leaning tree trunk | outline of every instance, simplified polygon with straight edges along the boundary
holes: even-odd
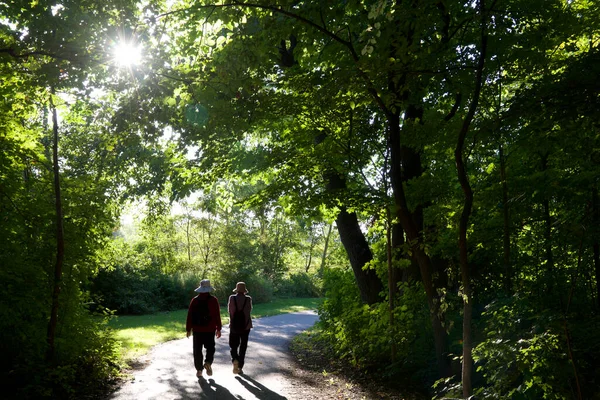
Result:
[[[336,224],[342,245],[344,246],[360,292],[361,300],[370,305],[374,304],[380,301],[380,294],[383,289],[383,284],[376,274],[374,270],[365,270],[363,267],[372,260],[373,256],[368,243],[360,227],[356,213],[349,213],[345,207],[341,206],[340,211],[336,219]],[[346,184],[345,177],[331,167],[323,176],[326,183],[326,191],[333,196],[337,196],[346,189]],[[319,145],[327,137],[320,132],[315,138],[315,145]],[[321,265],[321,271],[322,273],[324,263],[324,258]]]
[[[364,270],[363,267],[372,260],[373,256],[369,246],[360,227],[356,213],[350,213],[343,207],[337,216],[336,223],[341,241],[348,255],[360,293],[362,301],[368,304],[374,304],[380,301],[380,293],[383,289],[382,282],[376,274],[374,270]]]
[[[336,224],[342,244],[346,251],[360,292],[361,300],[369,305],[374,304],[380,301],[380,294],[383,289],[383,284],[376,274],[374,270],[365,270],[363,267],[372,260],[373,256],[368,243],[360,227],[356,212],[349,213],[345,207],[341,206],[340,211],[336,219]],[[346,189],[346,183],[344,177],[335,171],[331,170],[324,175],[327,184],[325,189],[334,196]]]
[[[47,342],[48,346],[46,356],[47,362],[53,362],[55,355],[55,340],[58,317],[59,303],[59,296],[61,288],[62,270],[64,259],[64,238],[63,213],[61,196],[60,177],[58,154],[58,121],[56,108],[51,97],[50,102],[52,110],[53,134],[53,155],[52,153],[55,199],[56,225],[56,255],[52,296],[50,318],[47,330]],[[54,96],[54,89],[51,89],[51,96]]]

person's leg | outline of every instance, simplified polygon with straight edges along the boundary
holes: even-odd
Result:
[[[209,332],[205,333],[204,343],[204,347],[206,348],[206,353],[205,362],[211,364],[212,364],[213,360],[214,360],[215,348],[215,333],[213,332]]]
[[[248,342],[250,330],[247,330],[240,335],[240,339],[239,358],[239,368],[242,369],[244,365],[245,356],[248,344]]]
[[[202,371],[203,367],[203,354],[202,350],[203,344],[203,337],[200,332],[193,332],[193,351],[194,365],[197,371]]]
[[[234,332],[230,332],[229,340],[230,352],[232,362],[233,366],[233,373],[238,375],[239,371],[239,359],[238,348],[240,345],[240,335]]]
[[[229,341],[230,353],[232,362],[239,359],[238,350],[238,349],[240,345],[240,335],[234,332],[230,332]]]

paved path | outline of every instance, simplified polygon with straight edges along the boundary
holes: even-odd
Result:
[[[291,369],[292,359],[288,349],[289,342],[294,336],[310,327],[317,321],[318,317],[315,312],[299,312],[257,319],[253,319],[254,327],[251,331],[244,369],[244,375],[233,375],[228,344],[229,331],[227,327],[223,328],[222,337],[216,340],[216,350],[212,376],[198,379],[193,365],[192,346],[192,339],[185,338],[164,343],[153,348],[148,355],[150,363],[145,369],[135,372],[133,380],[125,384],[109,398],[113,400],[176,399],[251,400],[284,400],[285,388],[291,384],[282,372]]]

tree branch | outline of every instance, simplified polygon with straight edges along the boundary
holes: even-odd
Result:
[[[221,4],[200,5],[171,11],[157,16],[160,18],[176,13],[207,8],[245,7],[266,10],[283,15],[300,22],[304,23],[347,48],[353,61],[357,64],[360,58],[351,41],[345,40],[336,34],[330,31],[325,27],[318,24],[302,16],[276,6],[232,1],[233,2]],[[379,94],[366,72],[357,67],[357,71],[359,75],[366,83],[368,92],[374,99],[376,103],[388,117],[391,112]]]
[[[46,56],[60,60],[73,61],[69,58],[65,57],[44,51],[34,51],[22,53],[18,53],[14,48],[4,48],[0,49],[0,53],[6,53],[15,58],[28,58],[32,56]]]

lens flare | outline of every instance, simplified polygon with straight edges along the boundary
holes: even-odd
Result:
[[[113,55],[114,60],[117,65],[121,67],[129,67],[134,66],[140,64],[142,57],[142,50],[141,46],[130,42],[121,42],[114,48]]]

